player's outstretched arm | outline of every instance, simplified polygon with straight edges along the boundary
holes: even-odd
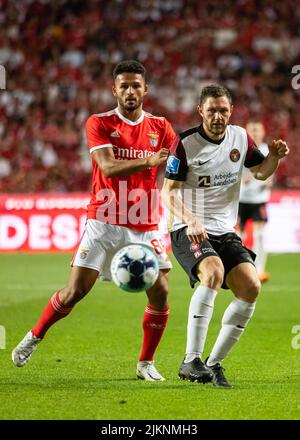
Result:
[[[280,139],[278,140],[273,140],[271,144],[269,144],[269,153],[268,155],[259,166],[253,167],[252,166],[251,170],[255,178],[259,180],[265,180],[273,174],[276,170],[278,166],[281,159],[285,157],[289,154],[289,148],[286,142]]]
[[[168,220],[172,223],[172,220],[175,216],[180,219],[183,223],[187,224],[187,235],[189,240],[200,243],[208,238],[206,231],[203,224],[197,219],[191,211],[187,209],[179,195],[179,191],[183,184],[183,181],[178,181],[165,178],[164,180],[164,184],[161,195],[164,205],[168,208],[170,217]]]
[[[126,160],[119,160],[115,158],[112,148],[104,148],[95,151],[92,156],[106,177],[110,178],[115,177],[128,176],[140,171],[153,167],[157,167],[163,163],[166,162],[169,150],[165,148],[163,148],[150,157],[140,159]]]

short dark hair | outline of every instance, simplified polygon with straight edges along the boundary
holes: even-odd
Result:
[[[145,80],[146,74],[146,70],[144,66],[139,62],[135,60],[126,60],[121,62],[116,65],[113,71],[113,75],[114,81],[118,75],[124,73],[133,73],[140,74]]]
[[[208,97],[218,98],[219,97],[226,96],[228,99],[230,104],[232,104],[232,97],[228,89],[220,85],[216,84],[212,84],[207,86],[202,89],[200,97],[200,105],[203,105]]]

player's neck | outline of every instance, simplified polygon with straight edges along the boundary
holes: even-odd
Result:
[[[142,115],[142,107],[140,107],[132,111],[127,111],[126,109],[118,107],[118,109],[119,113],[127,119],[133,122],[137,121]]]
[[[201,124],[199,130],[201,135],[209,141],[216,143],[221,143],[225,137],[225,132],[224,132],[220,134],[215,134],[209,131],[204,125],[205,124]]]

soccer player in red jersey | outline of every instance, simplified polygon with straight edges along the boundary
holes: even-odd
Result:
[[[91,115],[87,121],[86,130],[88,145],[92,157],[93,173],[91,200],[88,206],[86,228],[76,254],[73,259],[69,282],[66,287],[56,292],[51,298],[34,328],[28,332],[12,353],[13,363],[20,367],[25,365],[47,331],[54,323],[68,315],[76,304],[89,292],[98,278],[111,279],[110,268],[111,259],[117,250],[129,244],[141,244],[150,248],[157,254],[160,270],[159,277],[153,286],[147,290],[148,301],[143,320],[143,342],[136,373],[138,378],[150,381],[160,381],[165,380],[155,368],[153,358],[167,322],[169,311],[167,299],[168,289],[168,272],[172,266],[158,231],[159,216],[158,211],[157,179],[160,166],[164,167],[170,146],[175,138],[175,134],[169,122],[164,117],[157,117],[143,111],[143,102],[148,90],[145,78],[145,67],[138,62],[132,60],[119,63],[115,68],[113,74],[114,80],[113,93],[117,100],[117,108],[106,113]]]

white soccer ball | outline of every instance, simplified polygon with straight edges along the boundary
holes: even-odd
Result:
[[[122,289],[128,292],[137,292],[148,289],[154,284],[158,277],[159,271],[159,267],[157,258],[151,250],[144,246],[138,245],[129,245],[119,250],[114,256],[111,263],[111,272],[112,278],[115,284]]]

